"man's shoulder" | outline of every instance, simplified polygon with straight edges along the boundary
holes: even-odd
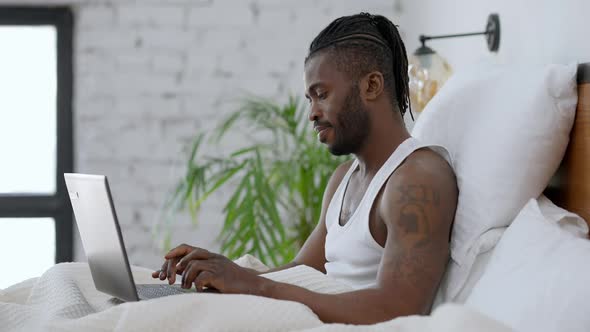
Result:
[[[430,149],[420,149],[411,154],[401,166],[394,172],[385,185],[379,204],[379,214],[387,225],[388,221],[394,225],[399,226],[398,222],[400,217],[422,218],[421,221],[431,223],[427,227],[440,230],[439,235],[446,239],[448,234],[448,230],[453,221],[458,199],[458,189],[454,171],[444,157]]]
[[[431,149],[427,148],[422,148],[412,153],[398,168],[389,178],[384,187],[384,191],[389,193],[388,197],[395,197],[395,194],[404,188],[414,188],[414,190],[434,190],[442,197],[447,197],[455,201],[458,194],[456,177],[452,167],[443,156]]]
[[[400,181],[404,182],[407,180],[418,180],[422,179],[427,180],[445,180],[455,184],[456,186],[456,181],[455,174],[453,169],[446,159],[437,152],[427,147],[415,151],[411,154],[407,158],[394,173],[390,179],[395,182]]]

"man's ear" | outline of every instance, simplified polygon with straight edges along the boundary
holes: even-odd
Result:
[[[382,73],[377,71],[369,72],[362,80],[361,85],[361,95],[365,100],[372,101],[376,100],[383,92],[384,86],[384,79]]]

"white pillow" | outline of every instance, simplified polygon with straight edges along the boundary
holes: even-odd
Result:
[[[587,226],[581,218],[555,206],[545,196],[538,199],[531,199],[504,234],[496,247],[485,272],[466,301],[466,305],[507,325],[518,331],[552,331],[585,332],[590,331],[590,318],[588,306],[590,295],[590,241],[585,236],[588,230]]]
[[[480,252],[475,259],[462,287],[452,296],[452,302],[459,303],[464,303],[467,298],[470,294],[473,287],[479,280],[483,274],[494,251],[494,248],[498,240],[506,229],[507,227],[494,229],[487,232],[482,236],[481,247],[478,251]],[[460,270],[454,269],[451,264],[450,268],[447,268],[447,272],[441,282],[432,307],[433,310],[449,301],[451,291],[454,290],[453,286],[455,286],[453,282],[456,278],[455,273]]]
[[[491,229],[508,226],[527,201],[540,195],[559,165],[567,146],[577,104],[576,79],[577,65],[565,65],[537,66],[481,66],[460,72],[454,75],[431,101],[417,120],[412,135],[427,143],[441,145],[449,150],[459,186],[459,197],[451,243],[451,260],[448,271],[447,301],[454,299],[463,286],[473,263],[481,248],[482,235]]]

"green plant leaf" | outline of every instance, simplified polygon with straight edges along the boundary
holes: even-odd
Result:
[[[226,169],[220,175],[209,189],[208,189],[196,200],[195,205],[197,208],[200,207],[203,202],[213,193],[223,185],[230,179],[238,172],[244,168],[246,161],[237,166]]]
[[[194,160],[198,151],[203,140],[205,135],[202,133],[198,135],[197,135],[194,141],[193,142],[190,154],[188,160],[188,166],[190,169],[190,167]]]

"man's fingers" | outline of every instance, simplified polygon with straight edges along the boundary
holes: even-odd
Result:
[[[162,280],[163,280],[166,278],[166,274],[167,264],[162,269],[152,272],[152,277],[154,278],[158,278]]]
[[[201,261],[196,260],[194,261],[190,261],[186,267],[182,275],[182,277],[181,284],[183,288],[190,288],[190,284],[191,285],[193,280],[203,271],[205,263]]]
[[[171,250],[166,254],[164,258],[166,259],[179,258],[191,252],[191,251],[196,248],[186,244],[182,244],[177,247]]]
[[[182,281],[181,283],[183,288],[190,288],[194,280],[204,271],[210,270],[210,263],[200,260],[194,260],[189,262],[182,275]]]
[[[209,287],[213,286],[214,277],[213,273],[212,273],[208,271],[202,271],[197,277],[194,281],[196,288],[197,292],[202,292],[204,287]]]
[[[210,253],[204,249],[196,248],[186,244],[181,244],[167,253],[164,257],[165,261],[161,269],[152,273],[152,277],[162,280],[168,279],[169,283],[172,284],[176,282],[176,273],[181,274],[184,270],[184,268],[188,262],[194,259],[205,259],[202,257],[207,257]],[[183,264],[177,265],[181,259],[190,254],[192,254],[189,259],[183,260]]]
[[[167,261],[167,265],[166,272],[169,283],[169,284],[173,284],[175,283],[176,273],[176,265],[178,261],[177,259],[168,259]]]
[[[194,248],[191,252],[184,256],[178,263],[180,268],[186,267],[189,262],[195,260],[204,260],[208,259],[212,257],[212,253],[204,249],[198,248]]]
[[[165,280],[166,278],[167,262],[165,261],[161,268],[159,272],[159,279],[161,280]]]

